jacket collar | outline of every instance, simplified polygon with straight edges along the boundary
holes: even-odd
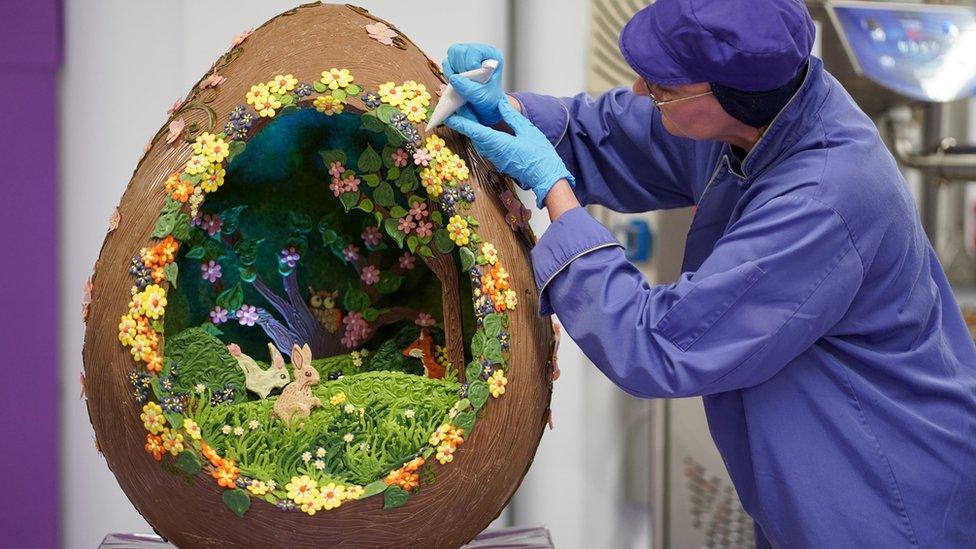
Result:
[[[829,88],[822,62],[818,57],[810,56],[805,77],[798,90],[776,116],[756,143],[742,161],[739,175],[745,178],[744,185],[749,184],[778,158],[787,149],[801,138],[817,120],[816,114],[826,98]],[[729,144],[725,144],[722,152],[732,160],[733,154]]]

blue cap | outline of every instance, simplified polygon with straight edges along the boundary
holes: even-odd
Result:
[[[815,26],[802,0],[658,0],[637,13],[626,25],[620,35],[619,46],[624,58],[635,71],[650,83],[667,86],[706,82],[715,83],[743,91],[765,91],[778,88],[789,82],[803,66],[810,54],[815,36]]]

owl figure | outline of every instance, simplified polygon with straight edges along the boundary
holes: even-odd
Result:
[[[337,292],[319,291],[309,288],[310,294],[310,307],[313,314],[319,323],[330,333],[334,333],[341,327],[342,313],[336,306]]]

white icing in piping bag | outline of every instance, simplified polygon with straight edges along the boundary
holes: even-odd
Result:
[[[450,84],[448,84],[435,107],[430,119],[426,127],[425,131],[429,131],[433,128],[441,124],[467,102],[460,94],[456,92]],[[474,81],[482,84],[486,83],[498,66],[499,60],[489,59],[483,61],[480,68],[460,73],[460,75]]]

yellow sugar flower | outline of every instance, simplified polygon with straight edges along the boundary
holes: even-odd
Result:
[[[433,168],[424,168],[420,173],[421,183],[429,195],[434,198],[439,197],[443,191],[443,181],[440,175]]]
[[[344,500],[354,500],[359,499],[363,495],[365,491],[364,487],[357,485],[350,485],[345,487],[344,496]]]
[[[274,77],[274,79],[267,84],[270,92],[275,94],[282,95],[293,90],[297,86],[298,81],[292,74],[282,75],[279,74]]]
[[[270,91],[267,85],[268,84],[260,83],[252,86],[245,96],[248,104],[255,106],[270,95]]]
[[[488,380],[489,390],[490,393],[495,399],[505,393],[505,387],[508,381],[504,374],[503,370],[497,369]]]
[[[323,507],[324,503],[318,488],[309,491],[307,499],[301,504],[300,509],[310,516],[312,516]]]
[[[198,424],[192,419],[186,418],[183,423],[183,427],[192,440],[201,440],[201,430]]]
[[[215,192],[218,188],[224,184],[226,170],[213,165],[203,176],[200,183],[200,187],[203,191],[208,193]]]
[[[164,289],[155,283],[147,287],[135,296],[140,306],[141,310],[147,318],[156,319],[164,315],[167,302],[166,293]]]
[[[345,496],[345,490],[343,486],[331,483],[319,489],[323,502],[323,508],[326,510],[330,510],[334,508],[338,508],[341,504]]]
[[[452,241],[459,246],[463,246],[469,243],[471,231],[468,227],[468,222],[464,219],[457,215],[453,215],[450,219],[446,228]]]
[[[153,435],[159,434],[166,430],[166,420],[163,414],[162,408],[157,404],[153,402],[149,402],[143,406],[143,411],[140,417],[146,430]]]
[[[441,443],[451,432],[453,427],[449,424],[443,424],[434,431],[431,435],[428,441],[430,444],[435,446]]]
[[[493,244],[487,242],[482,244],[481,250],[481,254],[487,264],[494,265],[498,260],[498,256],[497,251]]]
[[[148,361],[152,356],[154,352],[152,348],[150,340],[143,334],[136,335],[131,344],[130,353],[136,361]]]
[[[345,402],[347,398],[344,392],[340,392],[330,397],[330,402],[333,406],[337,406]]]
[[[266,95],[255,103],[255,108],[258,112],[259,116],[264,117],[273,117],[276,113],[276,109],[280,109],[282,105],[279,100],[278,96],[274,95]]]
[[[317,481],[306,475],[299,476],[293,476],[290,482],[286,484],[285,488],[289,499],[299,504],[303,504],[309,501],[318,495],[317,485]]]
[[[333,90],[346,87],[353,82],[354,78],[350,73],[348,69],[340,69],[332,68],[327,71],[322,71],[320,81],[330,89]]]
[[[201,132],[196,138],[192,146],[194,154],[201,155],[199,154],[209,155],[208,151],[210,147],[216,139],[215,135],[208,132]]]
[[[206,155],[198,154],[191,157],[185,164],[185,172],[189,175],[196,175],[202,173],[208,169],[210,165],[209,159]]]
[[[439,463],[444,464],[448,463],[453,461],[453,454],[455,450],[454,446],[446,445],[442,445],[438,447],[435,457]]]
[[[337,99],[330,95],[316,97],[313,101],[313,105],[318,111],[330,116],[344,111],[344,104],[341,100]]]
[[[269,490],[267,483],[266,482],[254,479],[247,486],[247,490],[253,494],[259,496],[267,494]]]
[[[431,135],[427,137],[425,144],[427,150],[436,160],[445,150],[449,155],[450,153],[446,146],[446,142],[440,137],[436,135]]]
[[[427,108],[416,99],[412,99],[405,102],[401,106],[401,110],[406,116],[408,120],[415,123],[419,123],[425,121],[427,116]]]
[[[163,446],[171,455],[175,456],[182,452],[184,448],[183,441],[183,436],[174,430],[165,430],[162,436]]]
[[[137,323],[132,315],[123,315],[119,324],[119,333],[118,338],[121,343],[126,346],[131,345],[137,333]]]
[[[505,306],[507,310],[512,310],[516,308],[518,302],[516,294],[513,290],[509,289],[503,292]]]

